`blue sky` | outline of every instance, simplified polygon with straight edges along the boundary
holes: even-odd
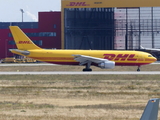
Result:
[[[22,12],[19,10],[22,9],[24,10],[23,19],[24,22],[29,22],[38,21],[38,12],[42,12],[55,11],[60,11],[61,9],[61,0],[0,0],[0,22],[21,22],[22,20]]]

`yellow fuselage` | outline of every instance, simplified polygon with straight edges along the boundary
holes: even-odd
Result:
[[[123,50],[125,51],[113,50],[56,50],[42,49],[39,49],[35,50],[27,50],[31,53],[30,54],[25,56],[32,58],[33,58],[37,60],[46,62],[50,63],[66,65],[76,65],[80,64],[78,62],[74,60],[74,56],[72,55],[82,55],[94,57],[99,58],[107,59],[115,62],[115,65],[133,66],[139,66],[148,64],[152,63],[156,61],[156,58],[151,55],[148,53],[136,51],[129,51]],[[21,55],[23,55],[14,51],[11,52]]]

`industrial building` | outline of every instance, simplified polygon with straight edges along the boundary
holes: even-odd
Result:
[[[120,50],[118,49],[125,50],[139,50],[141,45],[145,47],[156,48],[160,48],[160,21],[159,17],[160,11],[160,7],[157,7],[159,3],[157,0],[157,3],[153,2],[146,2],[135,0],[134,3],[130,1],[124,0],[120,2],[111,0],[99,0],[98,2],[95,0],[89,0],[84,2],[83,0],[75,0],[74,2],[71,0],[62,0],[62,32],[62,46],[67,49],[91,49],[114,50],[112,49]],[[148,7],[150,6],[156,6],[154,7]]]
[[[61,12],[39,12],[39,17],[38,22],[0,22],[0,51],[1,51],[0,55],[0,59],[8,57],[12,57],[17,55],[13,55],[9,50],[9,49],[13,49],[17,47],[16,46],[10,31],[9,28],[9,26],[19,26],[34,43],[43,48],[50,49],[60,49],[61,47]]]

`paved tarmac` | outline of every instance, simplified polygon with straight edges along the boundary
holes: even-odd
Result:
[[[158,74],[159,76],[160,72],[160,71],[142,71],[138,72],[136,71],[95,71],[89,72],[69,71],[65,72],[67,71],[53,71],[37,72],[22,72],[19,71],[15,72],[0,72],[0,75],[117,75],[126,74],[141,75],[139,74],[143,75],[141,74],[148,75],[146,74],[151,75],[156,75]],[[41,66],[54,65],[56,64],[40,63],[32,63],[34,64],[30,63],[32,64],[0,64],[0,66]],[[160,64],[158,63],[152,63],[155,64]]]
[[[82,72],[68,71],[70,72],[62,71],[57,71],[51,72],[53,71],[38,72],[20,72],[16,71],[18,72],[0,72],[0,75],[112,75],[110,74],[115,75],[120,75],[124,74],[123,75],[127,74],[134,75],[143,75],[141,74],[148,75],[156,75],[158,74],[159,76],[160,72],[160,71],[139,71],[141,72],[134,71],[136,72],[132,71],[129,72],[125,71],[100,71],[86,72]]]

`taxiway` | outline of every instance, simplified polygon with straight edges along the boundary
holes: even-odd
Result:
[[[134,71],[136,72],[132,71],[129,72],[125,71],[100,71],[86,72],[82,72],[68,71],[70,72],[62,71],[57,71],[51,72],[53,71],[38,72],[22,72],[16,71],[18,72],[0,72],[0,75],[120,75],[124,74],[123,75],[127,74],[134,75],[143,75],[141,74],[148,75],[156,75],[158,74],[159,76],[160,72],[160,71],[139,71],[141,72]]]

